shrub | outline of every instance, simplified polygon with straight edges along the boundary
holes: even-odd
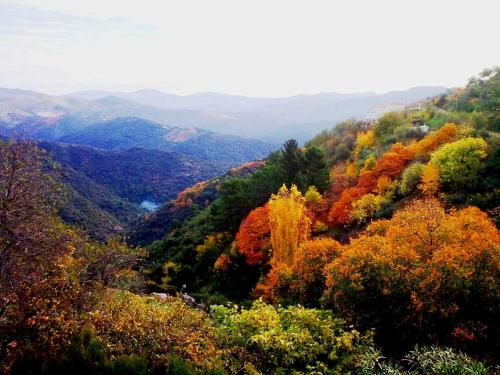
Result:
[[[281,307],[275,307],[259,300],[254,302],[250,309],[239,311],[238,307],[212,306],[212,316],[221,336],[222,345],[226,348],[228,356],[241,368],[250,366],[259,371],[266,373],[279,373],[280,369],[285,369],[290,372],[299,372],[331,374],[345,373],[354,368],[358,357],[365,351],[372,347],[371,335],[363,335],[354,330],[344,330],[342,321],[335,318],[330,312],[313,309],[307,309],[301,306]]]
[[[464,354],[445,347],[438,347],[432,346],[421,348],[417,347],[404,356],[400,364],[394,364],[382,356],[380,351],[374,349],[365,351],[360,357],[357,363],[355,374],[364,375],[486,375],[490,372],[488,366],[480,362],[476,361]]]
[[[460,352],[455,352],[449,348],[441,348],[433,347],[419,348],[417,347],[404,357],[403,361],[407,362],[409,368],[411,373],[419,374],[442,375],[487,375],[489,371],[488,367],[482,363],[474,360]]]
[[[407,167],[403,173],[399,189],[402,195],[408,195],[415,191],[420,180],[421,175],[423,171],[424,165],[418,162],[414,163]]]
[[[361,197],[352,203],[352,209],[349,215],[349,221],[352,222],[361,223],[366,221],[373,217],[380,209],[382,205],[383,199],[381,196],[373,194],[366,194]]]
[[[114,293],[110,291],[98,307],[89,313],[89,320],[98,336],[102,342],[108,356],[115,357],[143,353],[151,366],[175,355],[191,362],[199,367],[216,368],[219,362],[218,353],[215,344],[215,336],[209,320],[205,313],[192,309],[179,299],[174,297],[169,297],[163,300],[153,297],[143,297],[127,292]]]
[[[438,168],[441,183],[446,188],[453,191],[470,188],[475,186],[481,171],[484,167],[483,162],[487,155],[487,144],[482,138],[465,138],[443,146],[432,154],[430,163]]]

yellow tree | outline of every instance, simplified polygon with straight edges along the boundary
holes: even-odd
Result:
[[[318,203],[321,199],[321,194],[320,194],[315,186],[309,186],[309,187],[305,195],[305,201],[310,205]]]
[[[394,195],[396,191],[397,187],[397,183],[393,182],[390,177],[383,175],[382,176],[378,178],[377,183],[376,192],[382,197],[389,199],[391,199]]]
[[[429,195],[433,195],[438,192],[439,186],[439,173],[438,168],[431,164],[427,164],[423,169],[421,179],[421,183],[419,187],[423,194]]]
[[[357,160],[361,151],[365,148],[370,148],[373,144],[375,139],[375,135],[373,130],[371,130],[367,132],[362,132],[357,134],[356,143],[355,149],[353,155],[355,160]]]
[[[349,215],[349,221],[354,222],[361,223],[371,218],[381,209],[382,203],[384,199],[380,195],[370,194],[366,194],[361,197],[352,203],[352,209]]]
[[[272,196],[269,202],[269,220],[271,231],[271,242],[273,251],[273,255],[271,261],[272,265],[283,264],[291,266],[293,262],[293,258],[299,244],[304,240],[308,239],[310,231],[310,220],[306,215],[305,199],[294,184],[289,190],[284,184],[277,194]]]

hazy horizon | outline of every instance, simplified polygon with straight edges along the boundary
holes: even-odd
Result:
[[[255,1],[248,3],[220,0],[208,2],[191,0],[164,3],[109,0],[105,2],[49,0],[0,0],[0,48],[6,52],[0,61],[0,87],[26,89],[51,94],[63,94],[86,90],[101,90],[126,92],[149,89],[180,95],[209,92],[256,97],[282,97],[330,92],[345,93],[374,92],[378,94],[421,86],[462,87],[472,75],[500,63],[500,49],[491,47],[496,44],[498,35],[496,16],[500,8],[500,3],[486,0],[479,0],[472,5],[450,1],[433,2],[429,0],[405,2],[389,0],[340,2],[330,1]]]
[[[355,94],[368,94],[382,95],[394,92],[402,92],[417,88],[428,87],[444,87],[451,90],[454,87],[450,87],[435,85],[421,85],[398,89],[379,92],[373,91],[365,91],[341,92],[332,90],[330,91],[314,92],[306,94],[300,94],[302,93],[279,96],[269,96],[247,95],[235,93],[230,93],[214,91],[199,91],[188,93],[175,93],[159,89],[143,88],[128,90],[89,89],[63,92],[59,93],[53,93],[29,88],[11,87],[2,86],[0,89],[23,90],[43,94],[55,96],[68,96],[88,92],[105,92],[125,94],[130,94],[145,91],[159,92],[168,95],[185,96],[211,94],[218,95],[235,96],[251,98],[266,99],[276,99],[300,96],[308,96],[334,94],[344,95]]]

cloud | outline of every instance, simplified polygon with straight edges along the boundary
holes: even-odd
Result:
[[[72,39],[99,35],[146,36],[156,31],[152,26],[127,19],[119,18],[101,18],[70,15],[54,11],[40,10],[34,8],[16,7],[2,7],[0,14],[0,37],[9,38],[31,38],[53,40],[57,39],[61,42],[71,42]]]
[[[425,84],[460,85],[483,68],[500,63],[500,50],[496,47],[498,2],[478,0],[472,5],[449,0],[396,1],[392,0],[369,1],[355,0],[351,1],[321,0],[308,1],[280,0],[267,1],[201,0],[140,1],[114,0],[0,0],[0,50],[6,51],[0,60],[0,84],[56,92],[93,88],[106,89],[127,89],[154,88],[179,92],[214,91],[252,95],[273,96],[324,91],[385,91]]]

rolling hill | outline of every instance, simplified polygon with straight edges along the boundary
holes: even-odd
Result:
[[[45,137],[47,133],[47,122],[71,122],[74,130],[91,124],[105,122],[121,117],[137,117],[170,127],[207,129],[218,133],[229,134],[281,143],[286,137],[287,130],[292,129],[299,141],[304,141],[325,128],[330,128],[343,119],[354,117],[360,119],[369,116],[378,116],[387,111],[401,109],[406,105],[443,93],[448,89],[443,87],[423,86],[400,91],[394,91],[383,94],[368,93],[355,93],[345,94],[333,92],[277,98],[261,98],[213,93],[201,93],[183,96],[163,93],[155,90],[144,90],[128,93],[101,91],[90,91],[73,93],[66,96],[54,96],[23,90],[0,89],[0,128],[4,128],[4,132],[22,124],[25,131],[29,133],[42,129]]]
[[[300,141],[304,141],[323,129],[331,127],[341,120],[354,117],[361,119],[368,116],[377,117],[389,110],[398,110],[409,104],[443,93],[448,89],[442,87],[422,86],[400,91],[377,94],[372,92],[343,94],[333,92],[277,98],[262,98],[214,93],[200,93],[182,96],[163,93],[155,90],[141,90],[129,93],[105,91],[85,91],[70,94],[66,97],[90,100],[103,100],[111,98],[117,98],[169,110],[170,121],[175,121],[177,126],[196,126],[223,133],[234,134],[276,142],[280,142],[287,138],[283,135],[291,131]]]
[[[142,119],[129,117],[127,118],[118,118],[107,122],[94,124],[77,131],[58,138],[57,140],[64,143],[84,145],[102,149],[118,149],[141,148],[155,150],[171,151],[212,162],[219,163],[222,168],[227,169],[251,160],[264,158],[271,150],[276,149],[277,145],[256,140],[242,138],[237,136],[219,134],[196,128],[181,128],[165,126]]]

